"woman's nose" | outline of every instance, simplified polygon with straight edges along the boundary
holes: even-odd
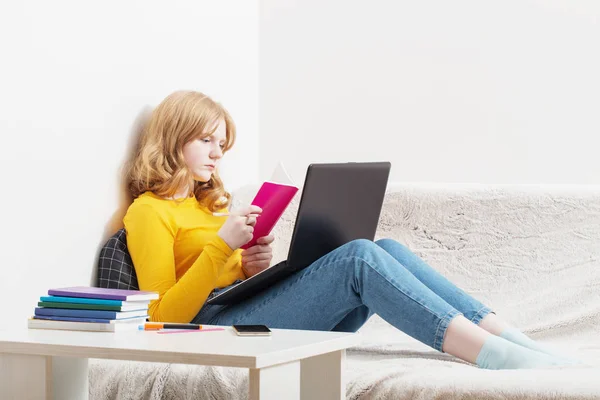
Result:
[[[212,157],[215,158],[221,158],[223,155],[222,149],[219,147],[212,151]]]

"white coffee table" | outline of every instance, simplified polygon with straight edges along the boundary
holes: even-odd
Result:
[[[0,399],[88,399],[88,358],[95,358],[250,368],[249,399],[345,399],[345,384],[343,376],[345,364],[345,349],[358,343],[358,334],[330,332],[273,329],[272,337],[237,337],[230,326],[223,331],[164,334],[148,331],[109,333],[48,330],[0,330]]]

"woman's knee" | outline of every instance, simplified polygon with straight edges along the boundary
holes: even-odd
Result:
[[[335,250],[336,258],[340,258],[347,259],[349,262],[343,265],[355,267],[364,265],[366,260],[372,260],[381,255],[382,249],[372,241],[367,239],[355,239],[341,246]]]
[[[363,270],[363,268],[374,269],[383,269],[393,267],[392,259],[390,258],[391,254],[387,252],[385,248],[379,244],[381,241],[376,242],[366,239],[356,239],[347,243],[336,250],[338,257],[346,258],[353,261],[344,264],[347,266],[352,266],[355,272]],[[396,246],[400,244],[390,239],[384,239],[383,244],[387,246],[387,241],[394,242]]]
[[[388,238],[384,238],[376,241],[374,243],[378,246],[390,253],[393,251],[396,252],[400,252],[411,253],[410,249],[397,241],[393,239]]]
[[[373,241],[366,239],[356,239],[349,242],[344,245],[345,249],[349,254],[354,256],[362,254],[366,252],[380,251],[379,247]]]

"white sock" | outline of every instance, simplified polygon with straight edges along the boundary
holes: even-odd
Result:
[[[487,369],[511,369],[540,368],[570,364],[568,361],[546,354],[535,351],[511,342],[501,337],[493,335],[489,335],[484,344],[475,362],[479,367]]]

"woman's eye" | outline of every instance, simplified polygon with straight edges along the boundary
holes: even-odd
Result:
[[[206,143],[210,143],[211,141],[211,139],[202,139],[201,138],[202,142]],[[223,149],[227,146],[224,144],[219,144],[220,148]]]

